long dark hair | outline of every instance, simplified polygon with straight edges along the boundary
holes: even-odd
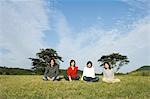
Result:
[[[71,63],[74,62],[74,68],[76,64],[75,60],[70,60],[70,65],[71,67]]]
[[[108,64],[109,65],[109,69],[111,69],[111,66],[109,62],[104,62],[103,65],[106,70],[108,68],[105,68],[105,64]]]
[[[54,62],[54,66],[57,65],[57,64],[54,58],[51,58],[49,62],[49,66],[51,66],[50,62],[53,60]]]
[[[92,62],[90,61],[87,62],[87,68],[89,63],[90,65],[91,63],[91,67],[88,68],[91,68],[92,66]]]

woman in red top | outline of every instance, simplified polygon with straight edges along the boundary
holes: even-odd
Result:
[[[63,77],[67,80],[70,81],[75,80],[79,80],[80,78],[81,77],[77,76],[78,67],[76,66],[74,65],[76,65],[75,60],[71,60],[70,63],[70,65],[68,69],[67,70],[67,76]]]

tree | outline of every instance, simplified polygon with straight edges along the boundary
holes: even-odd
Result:
[[[49,60],[52,58],[54,58],[59,65],[59,61],[62,61],[63,63],[62,57],[60,57],[54,49],[48,48],[46,49],[40,49],[40,52],[36,53],[37,58],[28,58],[32,61],[32,65],[33,67],[31,68],[37,72],[40,72],[40,74],[44,72],[45,68],[49,63]]]
[[[109,62],[112,68],[116,67],[117,69],[117,71],[124,65],[129,63],[128,57],[124,55],[122,55],[118,53],[113,53],[109,55],[105,55],[101,57],[101,58],[97,61],[101,63],[100,67],[101,65],[102,67],[105,62]]]

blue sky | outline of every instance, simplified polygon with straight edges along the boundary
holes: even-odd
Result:
[[[20,1],[16,0],[2,0],[0,3],[1,4],[0,9],[2,14],[0,14],[1,31],[0,32],[0,49],[0,65],[5,66],[12,67],[31,68],[31,62],[26,58],[31,57],[36,57],[35,53],[39,51],[40,48],[53,48],[57,50],[59,54],[63,57],[65,63],[61,63],[61,68],[67,69],[70,59],[76,59],[79,69],[83,69],[87,61],[92,60],[97,72],[101,72],[103,70],[98,65],[97,60],[103,55],[110,54],[114,52],[118,52],[128,56],[131,62],[120,70],[122,72],[128,72],[138,68],[143,65],[150,65],[150,51],[149,53],[150,45],[149,41],[150,37],[149,33],[150,31],[150,4],[149,0],[85,0],[24,0]]]
[[[93,26],[97,26],[106,30],[110,30],[113,28],[121,29],[122,31],[122,33],[126,33],[127,30],[131,28],[126,26],[129,25],[133,23],[135,21],[148,15],[148,6],[142,9],[139,8],[131,5],[120,0],[53,0],[53,4],[49,4],[46,6],[53,10],[59,10],[65,17],[70,27],[73,30],[74,34],[72,35],[75,35],[81,31],[85,29]],[[59,39],[57,33],[55,33],[55,31],[51,30],[53,31],[46,31],[47,35],[49,36],[47,32],[53,32],[49,35],[52,35],[53,41],[53,43],[49,44],[55,46],[56,44],[54,43],[58,43]],[[48,38],[46,38],[47,43],[52,42],[52,40]],[[143,6],[143,4],[138,5],[141,6]],[[147,9],[147,11],[143,11],[146,9]],[[135,4],[137,4],[136,2]],[[52,20],[51,18],[50,20]],[[52,8],[53,7],[55,8]]]
[[[116,21],[119,20],[126,22],[128,24],[136,19],[140,18],[146,15],[147,14],[146,12],[148,11],[143,11],[143,10],[136,7],[136,8],[128,4],[118,0],[59,0],[53,5],[57,8],[65,15],[70,25],[73,25],[74,28],[78,30],[78,29],[81,30],[83,26],[84,27],[88,27],[92,25],[100,23],[103,28],[107,28],[108,29],[113,27],[114,24],[115,26]]]

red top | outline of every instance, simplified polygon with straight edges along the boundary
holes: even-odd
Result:
[[[76,78],[77,74],[78,67],[76,65],[73,70],[71,67],[71,66],[67,69],[67,73],[69,77],[70,76],[74,78]]]

